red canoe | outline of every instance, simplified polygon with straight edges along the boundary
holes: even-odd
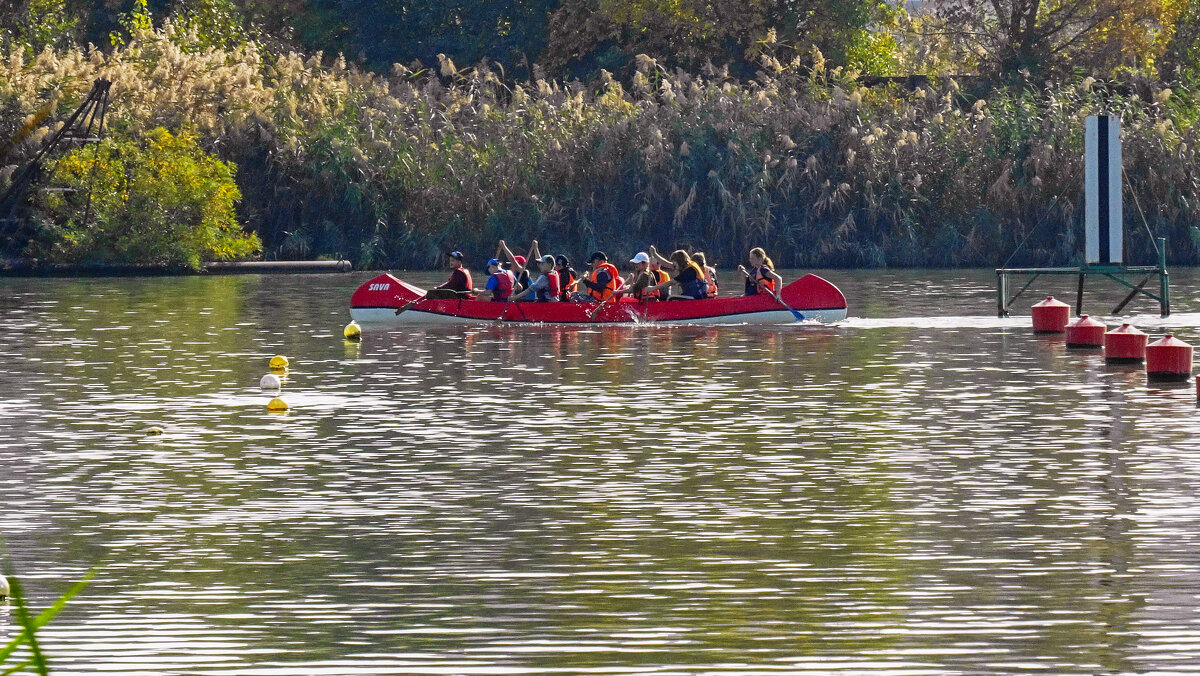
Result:
[[[424,299],[425,290],[407,283],[389,274],[383,274],[365,283],[355,291],[351,300],[351,317],[362,325],[395,326],[419,324],[454,324],[487,322],[542,323],[612,323],[653,322],[687,324],[785,324],[800,321],[836,322],[847,316],[847,301],[838,288],[823,278],[809,274],[785,286],[780,293],[786,306],[769,295],[721,297],[701,300],[640,302],[630,298],[622,298],[605,303],[531,302],[498,302],[470,299]],[[407,307],[398,315],[395,310]]]

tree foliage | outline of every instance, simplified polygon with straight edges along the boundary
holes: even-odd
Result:
[[[204,152],[189,133],[174,134],[159,127],[147,133],[141,142],[110,140],[69,153],[57,163],[55,175],[65,192],[42,193],[40,208],[57,231],[50,247],[32,253],[51,261],[154,265],[199,270],[202,261],[241,259],[257,254],[262,249],[257,235],[243,232],[236,218],[236,204],[242,197],[235,181],[235,167]],[[91,193],[91,207],[83,206],[80,197]]]
[[[891,21],[895,13],[887,3],[873,0],[654,0],[565,0],[550,20],[548,45],[543,60],[549,72],[589,79],[602,69],[612,72],[630,72],[638,54],[648,55],[667,67],[695,71],[707,63],[732,66],[734,74],[751,77],[760,65],[764,54],[788,64],[798,56],[806,60],[815,47],[837,64],[878,73],[889,68],[892,43],[887,35],[869,29]]]
[[[1148,69],[1165,49],[1185,0],[937,0],[937,12],[945,21],[942,27],[978,57],[979,70],[1000,80],[1024,79],[1039,82],[1068,77],[1071,73],[1081,71],[1098,76],[1108,76],[1118,68]]]

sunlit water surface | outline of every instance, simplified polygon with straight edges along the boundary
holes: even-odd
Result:
[[[0,450],[4,486],[0,533],[36,607],[44,607],[93,567],[97,579],[42,634],[55,674],[664,674],[1116,672],[1200,670],[1200,422],[1194,386],[1149,385],[1139,367],[1106,366],[1099,353],[1067,351],[1060,339],[1033,336],[1026,316],[994,318],[994,276],[988,271],[834,272],[826,273],[849,297],[851,318],[836,326],[666,328],[488,326],[368,331],[360,344],[342,340],[350,292],[370,275],[0,281]],[[1167,328],[1200,345],[1200,273],[1175,271],[1175,316],[1161,321],[1149,300],[1134,303],[1134,322],[1157,337]],[[258,383],[274,353],[292,359],[283,390],[291,411],[271,414]],[[1087,303],[1101,314],[1124,294],[1097,284]],[[1047,282],[1036,290],[1073,298],[1069,282]]]

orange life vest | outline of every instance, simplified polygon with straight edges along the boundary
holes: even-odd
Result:
[[[649,292],[643,288],[635,295],[636,299],[640,301],[661,300],[663,297],[663,289],[657,289]],[[660,269],[651,269],[647,271],[651,278],[651,286],[656,286],[665,282],[669,279],[668,273]]]
[[[616,268],[607,262],[603,262],[597,268],[593,270],[589,276],[589,281],[598,285],[598,276],[601,271],[606,271],[609,275],[610,279],[603,289],[598,291],[589,287],[587,292],[593,299],[601,302],[606,300],[612,296],[620,282],[619,274]]]

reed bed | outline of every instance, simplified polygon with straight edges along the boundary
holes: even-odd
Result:
[[[58,102],[43,129],[11,152],[6,164],[29,157],[41,137],[79,101],[97,75],[113,79],[112,133],[134,139],[157,127],[194,134],[207,151],[237,164],[241,222],[261,237],[267,258],[346,256],[361,266],[431,266],[451,246],[486,259],[499,237],[518,242],[538,238],[546,250],[578,255],[596,248],[624,256],[650,245],[703,248],[718,264],[736,264],[750,246],[764,246],[785,266],[986,266],[1012,264],[1060,264],[1072,261],[1081,247],[1083,117],[1111,111],[1122,115],[1128,188],[1125,205],[1131,259],[1150,260],[1149,232],[1170,239],[1172,263],[1200,263],[1200,185],[1196,176],[1196,103],[1189,92],[1136,81],[1119,87],[1086,79],[1039,91],[1001,90],[984,99],[966,96],[951,78],[921,88],[861,87],[854,73],[825,69],[819,56],[804,68],[765,57],[760,75],[745,82],[716,67],[695,74],[668,70],[643,57],[631,82],[560,83],[539,79],[512,84],[487,63],[461,69],[449,61],[414,70],[397,65],[388,76],[365,73],[323,54],[267,54],[252,43],[234,50],[199,48],[167,27],[141,31],[119,48],[46,51],[29,60],[14,52],[0,62],[0,128],[16,129],[50,101]]]

